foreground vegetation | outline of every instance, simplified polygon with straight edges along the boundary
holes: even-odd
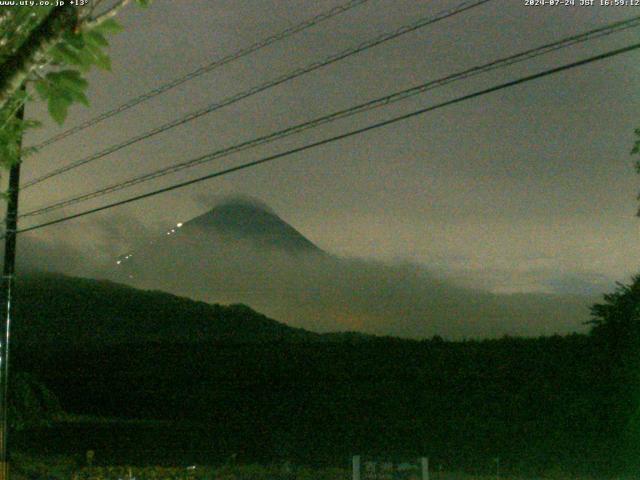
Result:
[[[621,286],[595,307],[591,334],[452,342],[437,337],[420,341],[350,335],[327,338],[283,327],[247,309],[191,305],[191,311],[211,314],[189,324],[209,327],[191,341],[173,334],[191,318],[181,316],[175,302],[149,310],[150,314],[173,308],[172,323],[136,343],[116,337],[105,343],[54,343],[25,331],[16,336],[15,363],[35,376],[60,400],[60,409],[81,418],[151,418],[163,421],[153,423],[70,421],[23,430],[12,435],[13,448],[26,452],[82,456],[88,450],[96,450],[96,465],[220,465],[233,454],[239,464],[267,464],[288,460],[295,464],[326,467],[347,465],[350,454],[407,458],[428,456],[438,468],[490,475],[495,471],[495,457],[500,457],[501,473],[537,478],[554,472],[562,478],[603,477],[633,472],[640,468],[640,425],[638,411],[640,387],[640,278],[635,278],[631,286]],[[108,297],[114,309],[152,307],[156,293],[139,296],[133,288]],[[114,293],[114,287],[90,281],[65,284],[74,296],[85,299]],[[95,314],[92,327],[107,336],[110,324]],[[78,301],[75,321],[93,313],[86,310],[87,303]],[[47,311],[43,302],[39,317],[56,318],[56,312]],[[39,329],[42,323],[25,321],[21,325]],[[35,347],[24,339],[44,339]],[[109,322],[122,318],[101,313]],[[78,338],[90,333],[88,324]],[[245,325],[253,335],[242,334]]]
[[[227,465],[215,467],[205,466],[172,467],[158,466],[143,467],[133,466],[90,467],[81,465],[79,461],[71,457],[32,457],[20,455],[12,476],[16,480],[35,480],[39,479],[56,480],[224,480],[351,480],[352,472],[346,468],[317,468],[283,465]],[[431,480],[501,480],[532,480],[531,478],[506,475],[474,475],[469,473],[437,471],[430,474]],[[556,469],[536,478],[554,480],[596,480],[596,477],[576,477]]]

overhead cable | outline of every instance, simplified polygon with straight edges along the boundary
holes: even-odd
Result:
[[[84,130],[105,120],[121,113],[189,81],[273,44],[354,8],[370,0],[352,0],[331,9],[261,40],[249,46],[217,59],[188,73],[141,94],[112,109],[49,138],[33,147],[37,150],[42,149],[67,137]]]
[[[429,16],[390,32],[381,35],[321,60],[299,68],[266,82],[212,104],[136,136],[91,155],[58,168],[24,183],[21,188],[25,189],[49,179],[95,161],[122,149],[189,122],[264,91],[344,59],[411,32],[479,6],[492,0],[476,0],[463,2],[457,6],[443,11],[433,16]]]
[[[122,200],[45,222],[18,230],[17,233],[23,233],[58,224],[95,213],[138,201],[181,188],[267,163],[324,145],[380,128],[443,108],[518,85],[612,57],[625,53],[640,49],[640,42],[631,45],[557,67],[535,74],[523,77],[431,106],[417,110],[341,134],[259,159],[222,170],[186,181],[178,183]]]
[[[391,104],[461,80],[502,68],[581,43],[605,36],[622,30],[640,26],[640,16],[607,25],[581,34],[575,35],[519,53],[505,57],[403,90],[345,109],[338,111],[256,138],[239,143],[178,164],[172,165],[113,184],[88,193],[73,196],[45,206],[40,207],[22,214],[21,218],[40,215],[124,189],[221,158],[284,138],[329,123],[370,110]]]

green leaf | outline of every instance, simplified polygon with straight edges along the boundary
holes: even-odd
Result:
[[[86,45],[82,50],[77,51],[77,53],[82,62],[79,66],[80,70],[85,73],[90,71],[91,67],[95,62],[95,58],[89,51]]]
[[[67,117],[68,109],[70,102],[67,98],[59,95],[52,95],[49,99],[48,106],[48,110],[51,116],[57,123],[61,125]]]
[[[151,0],[136,0],[137,5],[143,8],[148,8],[151,2]]]
[[[61,86],[57,86],[57,88],[53,89],[52,89],[50,97],[56,96],[64,99],[67,103],[71,104],[73,101],[73,91],[71,91]]]
[[[84,105],[88,107],[90,106],[90,102],[87,96],[82,92],[77,92],[76,95],[76,100]]]
[[[102,33],[97,31],[93,30],[84,34],[85,40],[86,42],[98,47],[107,47],[109,44],[107,40]]]
[[[49,83],[45,80],[41,79],[36,82],[34,86],[39,95],[42,100],[47,100],[50,94]]]
[[[52,72],[46,75],[48,82],[48,97],[57,96],[63,98],[69,105],[74,102],[79,102],[88,106],[89,102],[84,92],[88,86],[88,83],[77,70],[65,70],[58,72]]]
[[[76,49],[81,49],[85,46],[85,41],[82,34],[70,32],[66,32],[63,36],[63,40]]]
[[[86,53],[91,56],[94,64],[99,68],[109,71],[111,70],[111,60],[109,56],[101,49],[90,44],[87,44],[81,52]]]
[[[60,94],[62,90],[66,90],[65,89],[61,82],[62,79],[57,72],[51,72],[46,75],[45,79],[48,83],[50,96]]]
[[[46,78],[49,78],[58,85],[63,88],[75,91],[81,92],[88,87],[88,82],[84,79],[79,71],[75,70],[64,70],[62,71],[48,74]]]
[[[86,63],[79,54],[82,50],[75,51],[67,45],[63,43],[61,43],[54,48],[52,53],[59,56],[62,61],[68,64],[77,65],[85,68],[88,66]]]
[[[86,106],[90,106],[89,100],[88,99],[84,92],[80,91],[76,91],[68,90],[73,100],[77,102],[81,103]]]

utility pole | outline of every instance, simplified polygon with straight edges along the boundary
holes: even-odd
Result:
[[[8,196],[5,224],[5,245],[2,284],[0,291],[1,325],[0,336],[0,480],[9,480],[9,465],[7,453],[8,421],[8,409],[9,351],[10,329],[12,317],[14,280],[16,252],[16,239],[20,175],[20,160],[11,166],[9,177]],[[24,119],[24,103],[16,114],[19,121]],[[21,147],[22,138],[19,139],[19,147]]]

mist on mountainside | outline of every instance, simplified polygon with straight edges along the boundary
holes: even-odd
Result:
[[[376,334],[423,338],[438,335],[453,339],[513,335],[536,335],[585,331],[583,322],[588,320],[588,307],[595,299],[582,296],[539,294],[495,294],[460,286],[420,265],[409,263],[386,263],[368,260],[337,257],[320,249],[266,206],[257,201],[235,198],[221,203],[207,213],[171,228],[162,235],[148,238],[115,259],[102,275],[112,280],[147,289],[157,289],[212,303],[243,303],[284,323],[320,332],[353,330]]]

